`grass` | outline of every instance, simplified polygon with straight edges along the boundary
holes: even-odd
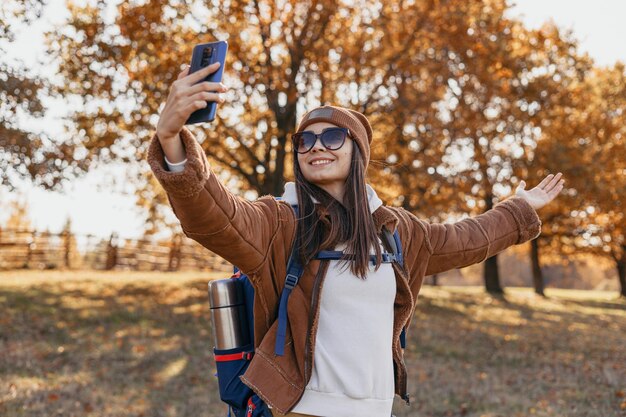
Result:
[[[219,401],[211,348],[210,314],[206,297],[206,281],[225,274],[185,273],[14,271],[0,274],[0,416],[226,416],[225,405]],[[405,357],[409,373],[410,408],[398,399],[394,406],[394,415],[426,417],[453,416],[487,417],[514,416],[559,416],[601,417],[626,416],[626,302],[616,298],[616,293],[547,289],[547,298],[536,297],[529,288],[507,288],[505,297],[491,297],[477,287],[423,287],[408,336]]]

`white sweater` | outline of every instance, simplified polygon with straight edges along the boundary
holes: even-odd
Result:
[[[394,380],[392,354],[392,338],[396,284],[391,264],[382,264],[376,272],[371,264],[367,279],[362,280],[355,276],[339,261],[331,261],[321,290],[319,321],[315,344],[312,375],[303,395],[291,412],[329,417],[387,417],[391,415],[394,396]],[[282,199],[291,204],[297,204],[295,184],[291,182],[286,184]],[[374,212],[383,203],[368,184],[367,188],[370,211]],[[184,163],[170,164],[166,158],[170,171],[176,172],[184,169]],[[344,249],[340,245],[336,250]]]

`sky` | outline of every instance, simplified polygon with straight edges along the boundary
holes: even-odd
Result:
[[[49,192],[34,188],[25,183],[20,183],[18,192],[10,192],[0,185],[0,224],[5,222],[8,214],[6,208],[8,202],[18,199],[27,201],[33,227],[38,230],[60,231],[69,216],[72,221],[72,232],[79,234],[89,234],[107,238],[113,231],[125,238],[141,237],[144,219],[135,205],[135,197],[123,189],[124,166],[114,165],[91,171],[83,178],[72,182],[65,192]],[[550,20],[554,21],[559,27],[572,30],[582,50],[590,54],[599,65],[611,65],[618,61],[626,62],[626,25],[621,24],[626,12],[626,0],[599,0],[592,2],[585,0],[518,0],[509,12],[509,16],[520,18],[529,28],[535,28]],[[6,62],[21,62],[36,73],[44,75],[51,70],[38,64],[43,52],[43,32],[52,25],[63,22],[67,15],[65,0],[48,0],[41,19],[17,31],[16,41],[6,47],[7,54],[1,58]],[[61,102],[43,102],[50,108],[45,117],[39,120],[20,119],[21,123],[28,124],[30,130],[43,131],[53,136],[64,131],[60,119],[66,106]],[[103,185],[103,177],[115,181],[119,186]]]

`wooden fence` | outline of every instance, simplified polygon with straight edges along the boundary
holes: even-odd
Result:
[[[108,239],[86,234],[55,233],[26,230],[0,228],[0,269],[89,269],[112,270],[166,271],[201,270],[232,272],[232,266],[221,258],[182,234],[175,235],[166,241],[153,239],[133,239],[119,238],[114,232]]]

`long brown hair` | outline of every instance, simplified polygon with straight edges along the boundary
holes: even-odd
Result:
[[[364,280],[369,269],[370,251],[374,246],[377,270],[381,263],[381,252],[375,225],[369,206],[365,180],[365,166],[359,147],[354,143],[350,169],[345,185],[347,190],[342,204],[321,188],[307,181],[301,172],[296,152],[294,152],[294,162],[295,182],[299,207],[299,216],[297,220],[296,239],[302,265],[306,265],[321,250],[333,250],[338,243],[345,243],[343,262],[350,267],[352,273]],[[319,202],[317,207],[313,199]]]

